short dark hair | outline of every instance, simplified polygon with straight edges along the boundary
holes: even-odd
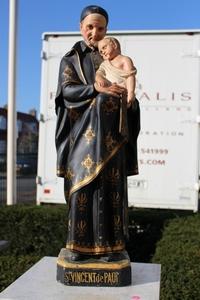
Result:
[[[106,10],[99,6],[95,5],[91,5],[86,7],[82,10],[80,18],[80,21],[83,21],[84,18],[89,15],[92,14],[96,13],[101,15],[105,17],[107,23],[107,25],[109,20],[108,13],[107,14]]]

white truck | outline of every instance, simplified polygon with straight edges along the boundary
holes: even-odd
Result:
[[[180,209],[198,211],[200,151],[200,30],[182,31],[110,31],[109,35],[116,37],[122,45],[122,53],[131,57],[137,69],[137,80],[136,93],[141,109],[141,130],[138,141],[139,175],[128,178],[129,205],[134,207],[155,208]],[[54,139],[56,119],[54,100],[56,92],[59,65],[61,58],[73,45],[77,41],[81,39],[80,33],[74,32],[51,32],[43,34],[42,63],[41,94],[39,144],[37,187],[37,203],[64,203],[63,179],[56,176],[56,152]]]

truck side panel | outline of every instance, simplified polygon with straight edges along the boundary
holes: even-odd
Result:
[[[136,93],[141,105],[141,130],[138,141],[139,175],[128,178],[129,194],[129,206],[146,207],[198,210],[198,194],[199,184],[198,180],[199,170],[199,125],[198,121],[199,111],[199,93],[200,67],[199,62],[200,34],[196,33],[191,35],[183,33],[147,33],[137,34],[115,33],[111,34],[120,40],[122,47],[122,53],[131,57],[138,71],[137,77]],[[54,109],[54,99],[56,94],[58,70],[61,57],[69,50],[76,41],[81,39],[80,35],[69,34],[58,36],[51,34],[43,41],[42,83],[41,88],[41,113],[40,130],[37,199],[38,203],[64,203],[63,184],[63,179],[56,177],[56,155],[54,138],[56,117]]]

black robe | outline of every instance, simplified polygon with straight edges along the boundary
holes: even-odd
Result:
[[[139,104],[137,100],[131,108],[127,110],[125,101],[105,94],[98,94],[94,88],[95,72],[99,64],[99,53],[93,53],[83,41],[75,44],[71,51],[63,57],[60,65],[58,87],[56,98],[56,110],[57,116],[56,137],[57,159],[57,175],[64,178],[64,184],[65,198],[68,204],[68,228],[66,248],[82,253],[93,255],[124,250],[127,233],[127,210],[128,206],[127,195],[127,176],[137,174],[137,138],[140,128],[140,117]]]

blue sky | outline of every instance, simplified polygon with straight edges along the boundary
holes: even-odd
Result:
[[[40,91],[41,63],[40,54],[42,45],[41,38],[43,32],[68,31],[79,31],[79,18],[82,8],[88,5],[95,4],[102,6],[108,11],[110,19],[108,29],[113,30],[137,30],[196,29],[200,29],[200,0],[131,0],[114,1],[105,0],[92,2],[82,0],[78,1],[60,0],[18,0],[18,32],[17,41],[18,45],[17,52],[17,92],[16,99],[18,111],[27,112],[34,107],[39,113]],[[7,72],[8,58],[7,54],[8,50],[8,28],[9,0],[0,0],[0,107],[4,106],[7,102]]]

